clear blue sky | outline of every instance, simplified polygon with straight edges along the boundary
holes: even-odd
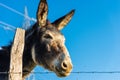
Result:
[[[72,9],[76,9],[76,12],[73,18],[70,23],[66,26],[67,27],[61,31],[65,35],[66,39],[66,44],[69,50],[72,60],[74,68],[73,67],[73,72],[86,71],[120,71],[120,0],[70,0],[68,3],[68,0],[48,0],[49,8],[49,14],[48,16],[49,20],[53,21],[58,18],[62,16],[68,12]],[[72,73],[71,75],[65,78],[60,79],[54,74],[36,74],[35,77],[36,80],[87,80],[120,80],[120,73],[118,74],[81,74],[83,73],[76,74]],[[31,17],[36,17],[36,12],[39,1],[40,0],[19,0],[21,1],[15,0],[0,0],[0,3],[2,3],[15,9],[22,13],[24,13],[24,7],[27,6],[29,15]],[[3,21],[14,26],[21,27],[23,22],[24,18],[24,17],[12,12],[5,8],[1,6],[0,7],[0,21]],[[8,44],[13,38],[14,32],[1,28],[1,24],[0,27],[0,46]],[[46,71],[42,68],[38,67],[33,71]],[[32,79],[33,78],[29,79],[32,80]]]

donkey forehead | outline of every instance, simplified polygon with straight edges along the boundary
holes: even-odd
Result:
[[[65,37],[64,36],[61,32],[52,30],[48,30],[47,29],[46,34],[50,34],[53,38],[54,39],[65,41]]]

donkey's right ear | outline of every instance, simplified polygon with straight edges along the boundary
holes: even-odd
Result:
[[[40,24],[38,25],[42,27],[46,25],[47,16],[48,12],[48,6],[46,0],[41,0],[39,4],[39,6],[37,12],[37,23]]]

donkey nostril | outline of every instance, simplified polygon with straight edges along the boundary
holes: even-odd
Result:
[[[62,64],[62,68],[66,70],[67,69],[67,65],[64,61]]]
[[[63,65],[64,67],[68,67],[67,66],[64,62]]]

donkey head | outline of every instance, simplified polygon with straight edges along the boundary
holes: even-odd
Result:
[[[35,63],[42,66],[47,69],[54,72],[60,77],[64,77],[69,75],[72,69],[72,64],[69,53],[65,45],[65,37],[61,34],[60,30],[70,21],[72,16],[73,16],[74,12],[74,10],[73,10],[66,15],[55,21],[56,22],[51,23],[47,20],[48,6],[46,0],[41,0],[41,1],[38,8],[37,15],[37,24],[38,29],[37,34],[38,38],[35,45],[34,46],[34,53],[32,53],[32,56]]]

